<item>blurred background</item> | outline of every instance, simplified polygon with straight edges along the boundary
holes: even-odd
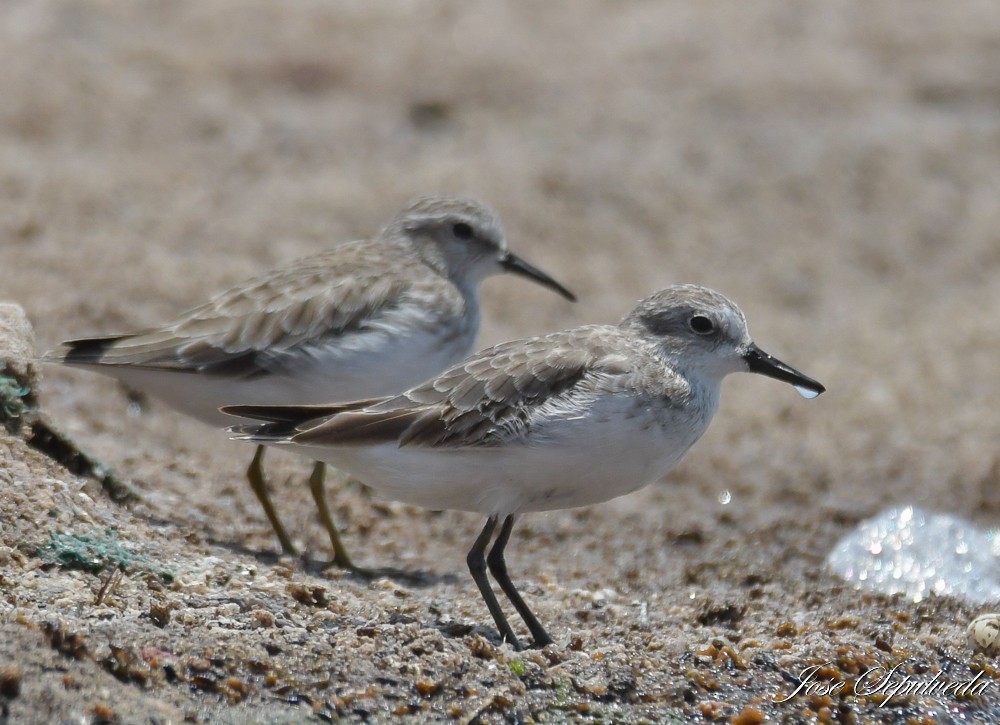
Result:
[[[808,403],[775,381],[738,376],[727,381],[722,410],[709,432],[665,485],[613,504],[654,528],[697,520],[760,528],[778,520],[802,527],[835,511],[852,520],[892,503],[914,503],[990,522],[997,517],[1000,261],[1000,8],[991,2],[613,2],[608,1],[338,2],[157,1],[109,3],[7,1],[0,8],[0,298],[23,304],[34,323],[40,352],[67,338],[151,326],[254,274],[346,239],[372,234],[415,193],[445,191],[480,197],[501,213],[511,246],[576,290],[581,302],[572,306],[521,280],[494,278],[485,283],[483,344],[584,323],[617,321],[640,298],[671,282],[698,282],[721,290],[742,305],[759,345],[826,384],[829,394]],[[55,423],[144,492],[153,511],[264,550],[273,546],[267,524],[241,477],[247,451],[154,403],[138,415],[115,384],[87,373],[46,369],[45,406]],[[285,488],[286,521],[314,551],[325,546],[303,484]],[[301,462],[275,460],[292,476],[307,473]],[[824,534],[815,551],[831,545],[836,530]],[[471,518],[457,540],[479,527]]]

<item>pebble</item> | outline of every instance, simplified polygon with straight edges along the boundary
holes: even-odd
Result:
[[[1000,654],[1000,613],[987,613],[979,616],[971,622],[967,630],[970,642],[974,649],[990,655]]]

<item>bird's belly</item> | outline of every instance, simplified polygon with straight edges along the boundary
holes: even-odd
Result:
[[[269,396],[267,402],[282,404],[332,403],[345,402],[400,393],[433,377],[460,360],[470,352],[474,339],[474,332],[448,337],[415,331],[407,334],[400,333],[367,347],[344,349],[340,346],[318,347],[290,374],[273,375],[274,390],[260,386],[257,395]]]
[[[602,502],[628,493],[659,479],[677,463],[704,428],[666,437],[662,428],[654,425],[617,426],[592,424],[577,426],[560,437],[481,448],[442,448],[398,447],[395,443],[360,447],[292,447],[313,458],[326,461],[353,474],[383,496],[427,508],[464,510],[496,515],[577,507]]]
[[[110,375],[129,387],[159,399],[179,411],[214,426],[223,427],[236,423],[239,419],[220,413],[219,408],[225,405],[245,404],[266,405],[271,404],[290,405],[344,402],[399,393],[439,373],[465,356],[471,348],[474,336],[470,334],[443,339],[426,334],[401,334],[382,340],[380,344],[353,348],[317,347],[281,372],[245,378],[157,369],[107,365],[87,366],[89,370]]]

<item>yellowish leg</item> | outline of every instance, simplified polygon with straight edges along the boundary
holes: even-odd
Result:
[[[368,578],[387,577],[409,581],[416,583],[422,583],[427,581],[427,576],[419,572],[410,572],[393,568],[381,568],[371,569],[355,565],[347,553],[333,520],[326,502],[324,488],[326,465],[322,462],[316,462],[310,477],[310,488],[320,519],[329,536],[334,552],[333,564],[338,567],[355,575]]]
[[[267,492],[266,483],[263,472],[263,462],[265,446],[259,444],[252,461],[247,471],[247,477],[252,489],[256,495],[279,540],[284,554],[295,555],[297,551],[276,512]]]
[[[310,479],[311,492],[322,524],[327,531],[334,551],[333,563],[338,567],[348,571],[359,573],[366,573],[365,570],[354,565],[346,551],[337,528],[332,519],[325,497],[325,479],[326,463],[316,461]]]

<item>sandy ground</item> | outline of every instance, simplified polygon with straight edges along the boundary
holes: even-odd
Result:
[[[525,516],[508,551],[512,572],[558,644],[521,654],[500,643],[463,562],[482,521],[467,513],[430,513],[372,499],[359,486],[330,481],[330,495],[356,559],[440,574],[424,585],[354,579],[323,568],[329,548],[308,496],[306,462],[275,454],[268,459],[281,514],[309,560],[279,558],[267,522],[241,476],[251,451],[155,403],[133,406],[120,388],[97,376],[47,367],[36,391],[44,419],[135,490],[142,501],[119,505],[90,477],[76,475],[25,442],[32,426],[0,436],[0,720],[12,722],[274,722],[413,719],[467,722],[649,721],[836,722],[1000,721],[1000,687],[993,661],[967,646],[964,627],[980,609],[948,597],[915,603],[854,592],[824,571],[823,558],[842,533],[887,505],[908,503],[997,524],[1000,349],[1000,80],[1000,5],[982,2],[527,2],[5,2],[0,8],[0,298],[25,308],[42,352],[65,338],[149,326],[259,271],[375,229],[416,192],[451,191],[483,198],[502,214],[512,246],[577,291],[577,306],[515,279],[485,282],[483,344],[588,322],[614,322],[639,298],[673,281],[716,286],[740,303],[761,346],[827,384],[829,394],[808,403],[777,382],[741,375],[726,382],[723,405],[710,431],[665,482],[600,507]],[[983,695],[857,696],[850,686],[867,668],[897,666],[915,679],[990,679]],[[825,664],[820,678],[849,687],[789,698],[804,667]]]

